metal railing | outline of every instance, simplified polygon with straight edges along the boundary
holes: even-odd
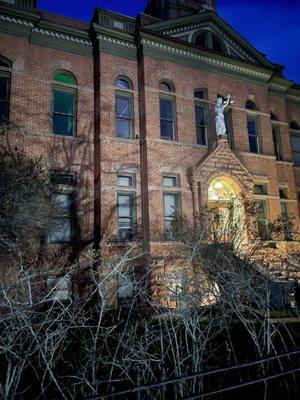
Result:
[[[205,398],[219,394],[244,388],[264,382],[265,383],[269,381],[284,377],[292,374],[296,374],[300,372],[299,357],[300,359],[300,350],[293,352],[282,354],[251,362],[238,364],[230,367],[226,367],[209,371],[196,373],[186,376],[179,377],[160,382],[156,382],[151,384],[132,387],[132,388],[109,393],[87,398],[86,400],[102,400],[111,399],[115,400],[122,399],[142,399],[144,400],[152,397],[147,397],[146,393],[152,389],[156,389],[160,392],[160,397],[155,397],[161,399],[169,399],[168,395],[165,396],[166,388],[171,385],[175,386],[181,383],[185,383],[191,380],[202,378],[219,374],[227,374],[230,372],[268,363],[281,360],[285,358],[297,356],[296,363],[297,365],[291,369],[287,369],[283,371],[265,375],[258,378],[236,384],[223,387],[205,392],[192,393],[185,397],[175,396],[179,400],[193,400]]]

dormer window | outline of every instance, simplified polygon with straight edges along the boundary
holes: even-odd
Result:
[[[206,32],[202,32],[196,36],[195,43],[196,46],[205,49],[207,49],[215,51],[219,53],[227,53],[224,44],[219,38],[219,37],[212,33],[208,31]]]

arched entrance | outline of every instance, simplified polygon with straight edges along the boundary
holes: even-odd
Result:
[[[228,230],[233,228],[233,224],[239,220],[241,215],[241,205],[239,199],[239,195],[241,191],[240,187],[233,179],[226,177],[215,177],[210,183],[208,190],[208,205],[210,209],[214,211],[215,216],[217,216],[216,221],[219,231],[227,237],[228,233]]]

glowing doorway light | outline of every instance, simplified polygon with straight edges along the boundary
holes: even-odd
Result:
[[[224,187],[222,183],[223,182],[218,181],[214,184],[214,188],[217,189],[223,189]]]

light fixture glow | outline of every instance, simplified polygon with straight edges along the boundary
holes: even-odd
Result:
[[[214,188],[217,189],[222,189],[223,187],[223,186],[222,182],[218,181],[214,184]]]

